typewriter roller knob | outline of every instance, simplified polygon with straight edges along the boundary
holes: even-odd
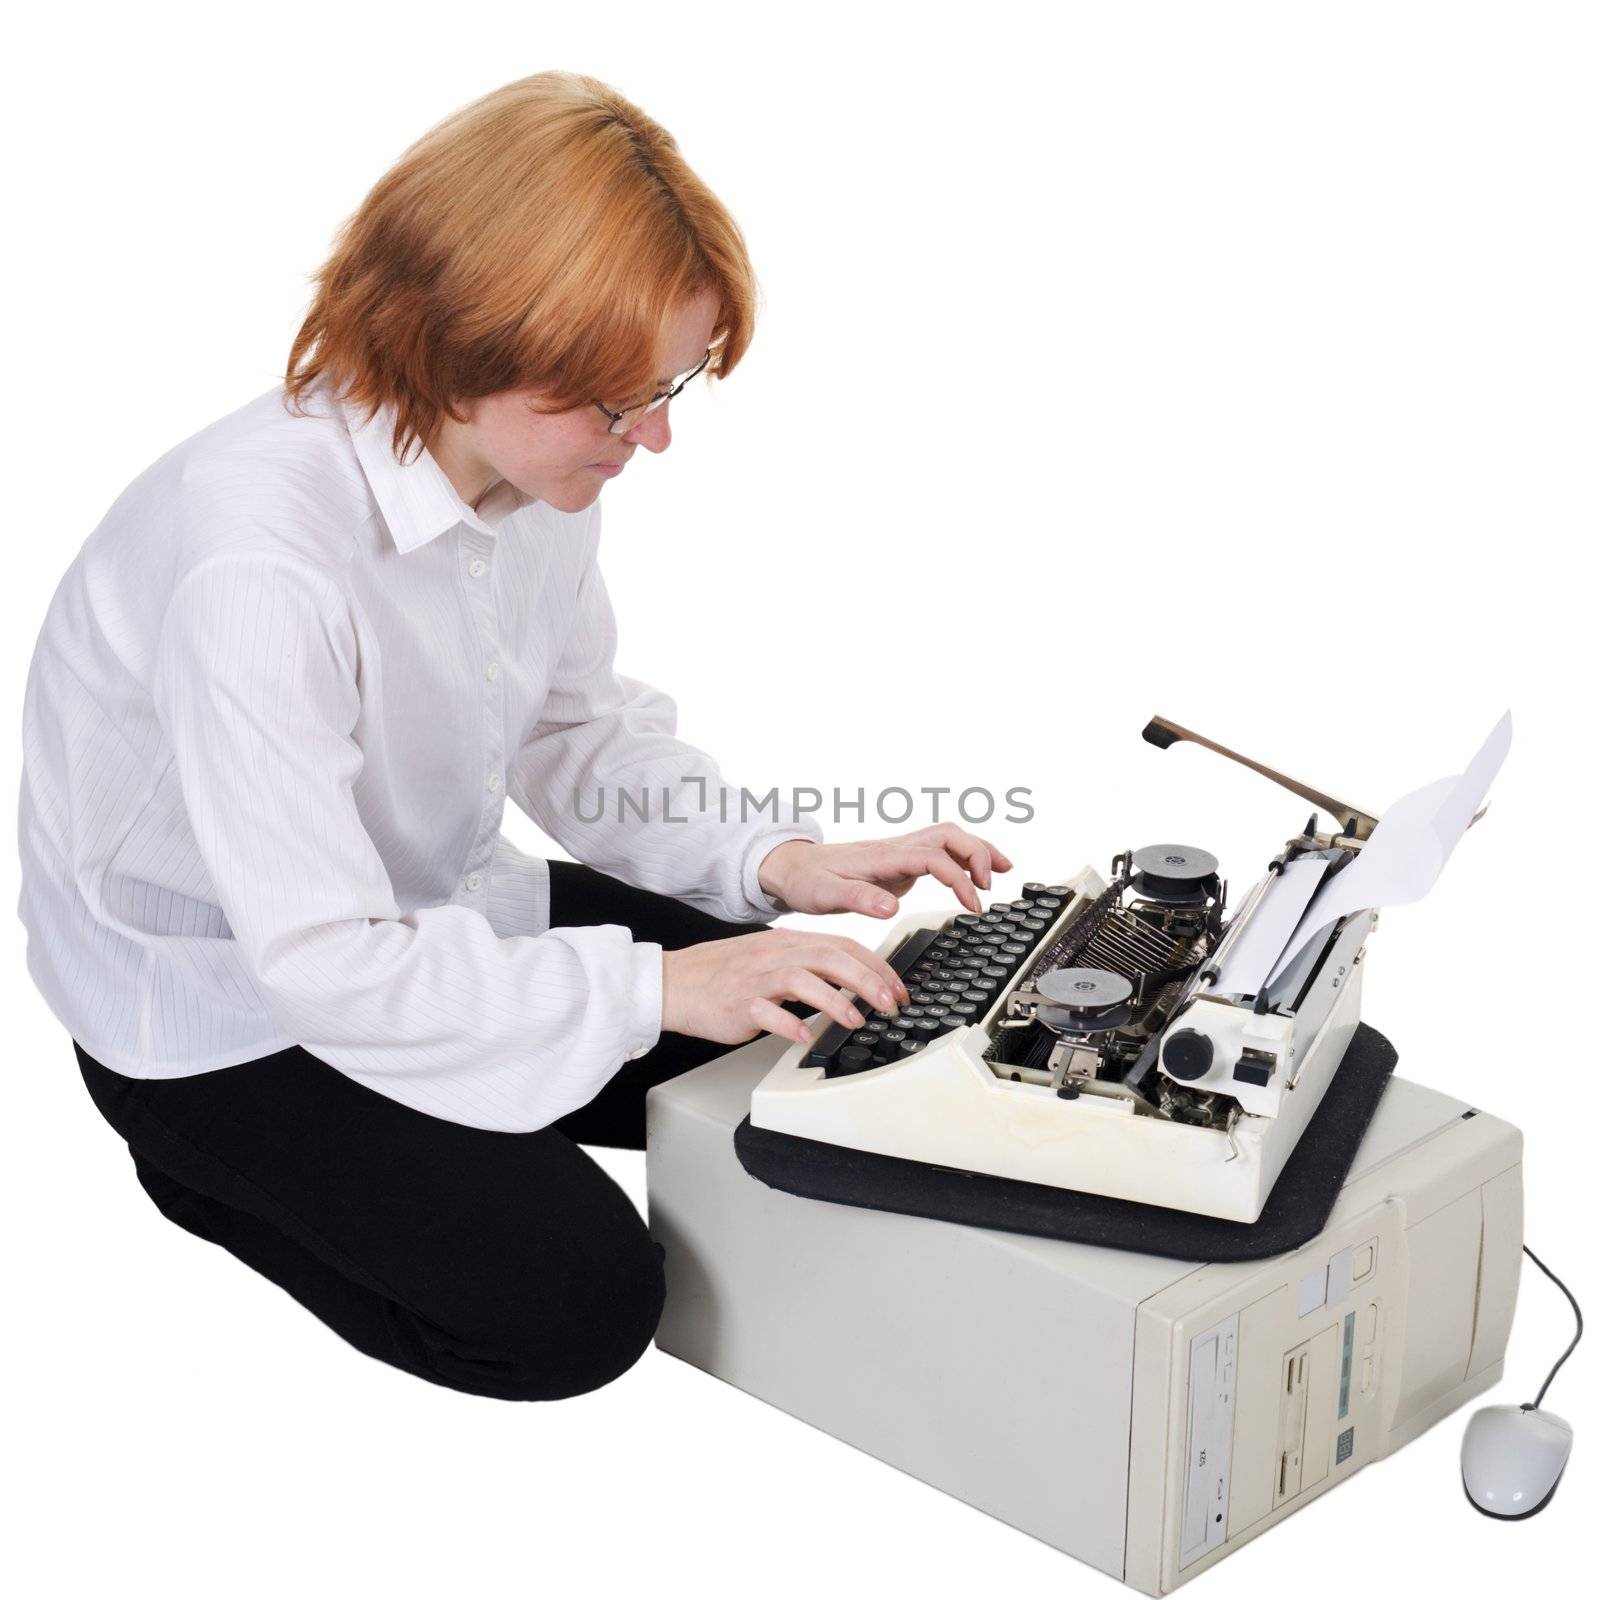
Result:
[[[1210,1038],[1193,1029],[1181,1029],[1169,1036],[1163,1047],[1161,1057],[1162,1065],[1171,1076],[1185,1082],[1191,1082],[1203,1078],[1211,1068],[1214,1052],[1213,1044]]]

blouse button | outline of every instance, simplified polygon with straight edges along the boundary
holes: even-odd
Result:
[[[480,577],[487,569],[486,563],[480,559],[474,559],[469,565],[468,569],[469,573],[472,577]]]
[[[472,872],[465,880],[466,888],[470,891],[475,891],[482,887],[483,877],[481,873],[477,872]]]
[[[491,771],[486,778],[486,786],[491,792],[498,790],[501,782],[501,774],[497,771]]]
[[[486,668],[486,676],[489,681],[493,682],[497,680],[499,676],[500,670],[498,663],[490,662]]]

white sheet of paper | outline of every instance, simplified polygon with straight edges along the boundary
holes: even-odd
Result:
[[[1428,892],[1480,806],[1509,749],[1512,731],[1510,711],[1501,718],[1462,775],[1435,781],[1391,804],[1354,861],[1333,876],[1313,898],[1269,976],[1269,982],[1278,977],[1306,944],[1340,918],[1364,910],[1415,902]]]
[[[1299,923],[1329,864],[1322,857],[1304,857],[1291,861],[1270,881],[1251,918],[1225,956],[1212,992],[1253,996],[1264,986],[1276,962]]]

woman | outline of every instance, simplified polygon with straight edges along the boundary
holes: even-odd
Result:
[[[93,1101],[130,1147],[139,1180],[165,1216],[270,1276],[359,1349],[433,1382],[501,1399],[549,1399],[594,1389],[629,1368],[651,1338],[663,1298],[660,1258],[636,1211],[578,1143],[642,1147],[645,1089],[765,1030],[803,1041],[809,1011],[858,1026],[852,994],[885,1008],[907,997],[892,968],[855,940],[764,927],[784,909],[893,916],[899,893],[931,873],[972,910],[1004,856],[956,827],[828,846],[810,818],[748,810],[708,757],[676,739],[673,702],[614,670],[614,620],[596,560],[600,489],[637,451],[667,448],[669,400],[697,373],[730,374],[750,341],[755,285],[738,228],[655,122],[596,80],[550,72],[504,87],[435,128],[381,180],[341,236],[290,355],[287,383],[180,445],[130,485],[83,548],[54,595],[28,678],[20,836],[30,972],[72,1038]],[[528,859],[499,832],[507,794],[584,865]]]

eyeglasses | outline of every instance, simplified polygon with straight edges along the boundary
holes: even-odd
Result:
[[[671,387],[646,400],[628,405],[615,412],[597,400],[592,403],[609,419],[608,433],[615,435],[628,432],[657,407],[676,397],[689,382],[707,367],[713,352],[710,348],[695,367],[675,380]]]

